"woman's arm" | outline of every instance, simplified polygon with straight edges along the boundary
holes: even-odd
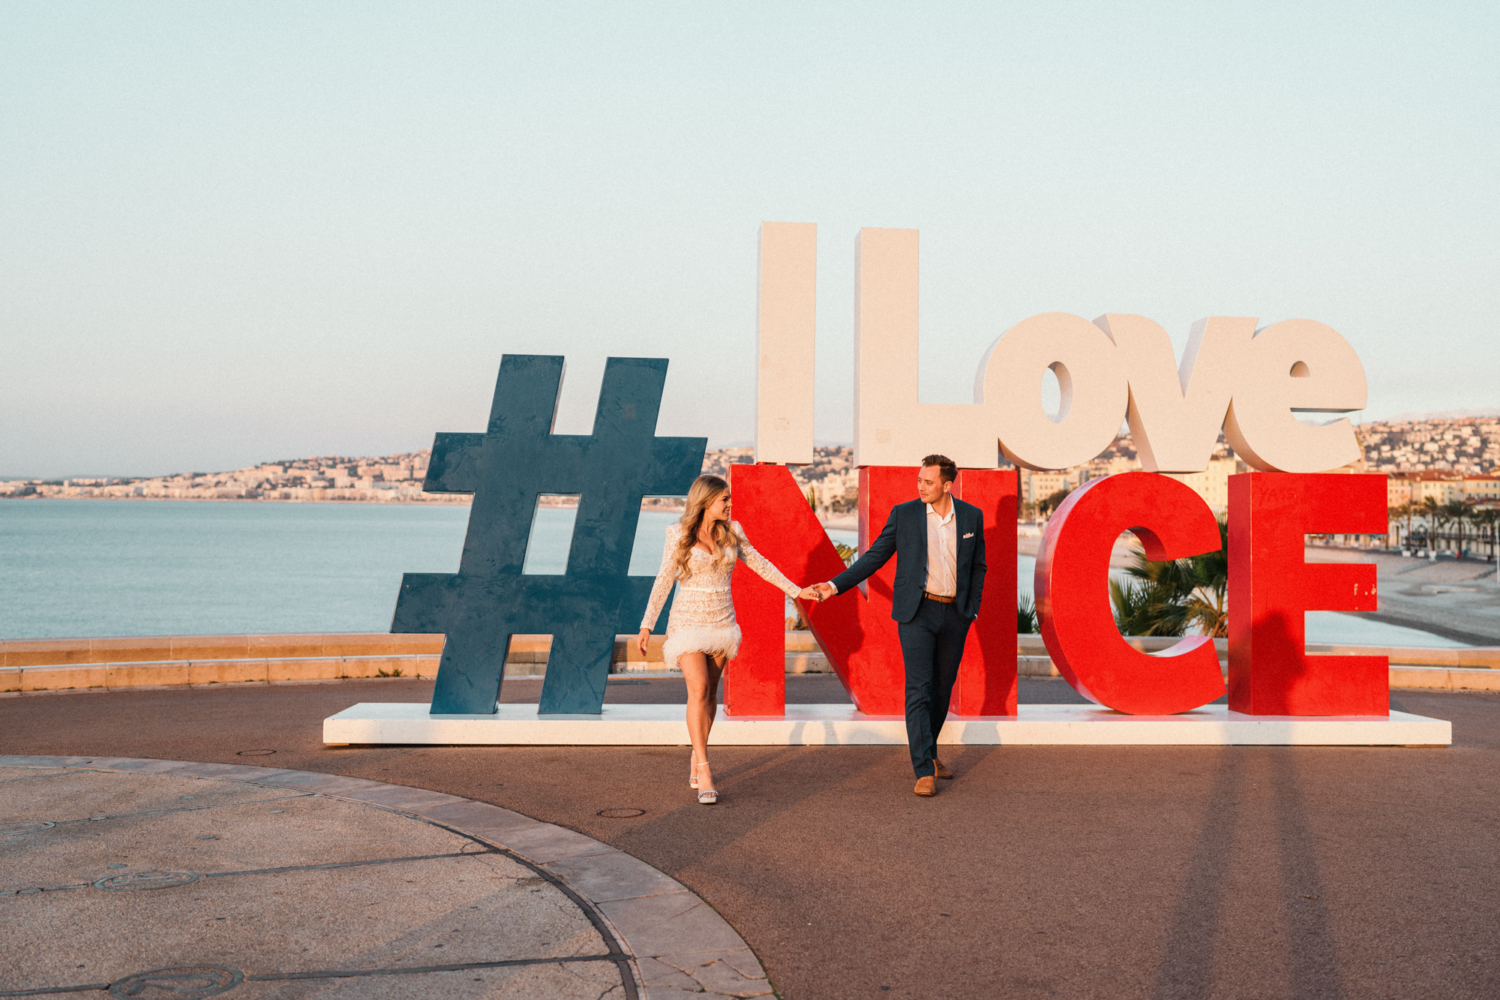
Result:
[[[802,589],[793,583],[751,545],[738,522],[733,522],[733,530],[738,542],[740,550],[739,557],[758,575],[779,589],[787,596],[796,599],[802,594]]]
[[[667,531],[661,565],[652,589],[641,625],[641,632],[650,633],[655,627],[658,617],[675,580],[675,552],[677,540],[681,529],[676,525],[671,525]]]

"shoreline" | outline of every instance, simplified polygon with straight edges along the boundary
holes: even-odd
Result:
[[[1378,607],[1370,612],[1346,613],[1351,617],[1412,629],[1438,638],[1469,645],[1500,645],[1500,587],[1493,564],[1474,560],[1425,560],[1377,550],[1316,545],[1304,547],[1304,561],[1309,564],[1328,562],[1361,562],[1375,565],[1378,584]],[[278,504],[471,508],[472,498],[425,500],[270,499],[227,497],[104,497],[24,497],[4,498],[69,501],[142,500],[179,503]],[[1035,558],[1041,543],[1039,526],[1029,523],[1018,524],[1017,556]],[[825,531],[852,533],[858,530],[858,516],[842,514],[818,518]],[[1128,536],[1115,542],[1109,566],[1116,571],[1130,566],[1134,544]],[[642,513],[679,514],[682,508],[660,507],[643,509]]]

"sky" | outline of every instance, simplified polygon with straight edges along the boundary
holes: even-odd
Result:
[[[818,223],[817,439],[851,441],[854,236],[863,225],[921,230],[922,400],[969,403],[975,368],[994,337],[1036,312],[1141,313],[1164,324],[1181,350],[1193,321],[1208,314],[1319,319],[1346,336],[1366,365],[1370,405],[1359,418],[1500,406],[1500,195],[1500,4],[915,4],[87,3],[10,1],[0,6],[0,479],[224,470],[284,457],[387,454],[430,446],[434,431],[481,431],[503,353],[565,354],[568,368],[557,430],[587,434],[606,356],[671,359],[658,433],[706,435],[711,446],[749,443],[753,435],[756,243],[761,220]]]

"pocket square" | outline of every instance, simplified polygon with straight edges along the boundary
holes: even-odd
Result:
[[[962,537],[966,539],[974,537],[974,533],[970,532],[971,533],[965,533]]]

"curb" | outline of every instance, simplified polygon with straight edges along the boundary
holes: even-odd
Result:
[[[704,998],[769,996],[774,992],[756,955],[732,927],[703,899],[669,876],[629,854],[573,831],[489,804],[419,788],[325,773],[230,764],[115,757],[0,755],[0,767],[66,767],[243,782],[315,793],[406,815],[491,843],[559,885],[592,918],[609,945],[611,933],[628,960],[627,996],[656,1000],[693,995]]]

